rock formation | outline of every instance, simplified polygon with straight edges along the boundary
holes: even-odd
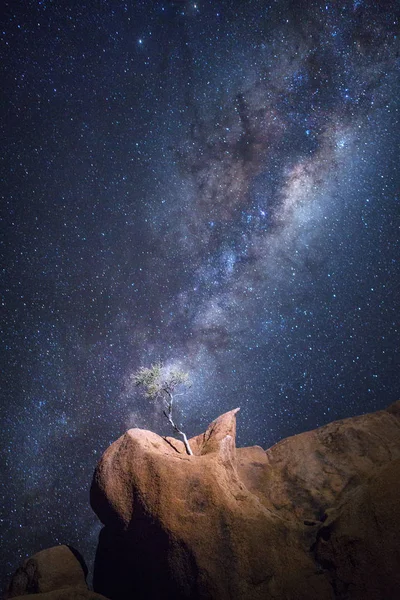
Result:
[[[350,598],[354,600],[363,600],[371,598],[390,599],[400,598],[400,547],[399,543],[400,525],[400,459],[390,462],[376,473],[366,484],[357,488],[339,510],[331,510],[323,526],[318,532],[318,541],[316,545],[316,559],[325,568],[337,598]]]
[[[262,491],[273,503],[276,510],[287,518],[305,518],[318,520],[322,518],[328,508],[340,504],[342,498],[346,498],[349,492],[368,480],[374,472],[400,456],[400,400],[385,410],[334,422],[320,428],[285,439],[266,451],[266,455],[269,467],[266,471],[266,477]]]
[[[86,584],[87,569],[81,556],[73,549],[65,545],[61,545],[41,551],[24,562],[23,566],[18,569],[12,578],[4,599],[26,600],[30,599],[39,600],[107,600],[102,596],[89,590]]]
[[[137,429],[130,430],[107,449],[97,467],[91,489],[91,505],[105,526],[100,535],[95,567],[94,588],[114,600],[186,599],[241,600],[353,600],[398,600],[400,596],[400,559],[397,542],[400,532],[400,405],[399,401],[386,410],[333,423],[321,428],[283,440],[265,452],[259,447],[235,449],[236,410],[224,414],[211,424],[205,433],[189,440],[195,456],[187,456],[182,442]]]

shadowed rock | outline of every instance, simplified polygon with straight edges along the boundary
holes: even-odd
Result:
[[[355,490],[340,509],[332,509],[327,519],[318,534],[318,541],[316,545],[316,558],[325,569],[335,591],[335,598],[342,600],[349,598],[353,600],[364,600],[368,598],[376,598],[388,600],[400,599],[400,460],[394,460],[380,470],[364,485]]]
[[[76,550],[65,545],[60,545],[42,551],[27,559],[22,566],[16,572],[12,578],[5,595],[5,600],[18,598],[41,600],[105,600],[103,596],[90,591],[86,584],[87,569],[82,557]]]

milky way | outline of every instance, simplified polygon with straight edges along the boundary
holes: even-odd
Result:
[[[399,229],[398,128],[398,7],[391,1],[295,2],[93,2],[77,7],[48,1],[6,4],[2,17],[2,59],[4,75],[2,237],[2,399],[1,536],[3,581],[24,556],[57,543],[70,543],[92,560],[100,525],[88,506],[88,489],[95,464],[104,449],[128,427],[139,426],[170,434],[159,408],[140,397],[131,382],[136,368],[159,360],[189,370],[193,385],[178,406],[177,418],[188,435],[198,434],[220,413],[240,405],[238,444],[268,447],[282,438],[338,419],[383,408],[398,398]]]

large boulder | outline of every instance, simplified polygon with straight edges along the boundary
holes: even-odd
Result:
[[[182,442],[137,429],[130,430],[109,447],[96,468],[91,490],[91,504],[104,525],[99,541],[95,564],[94,589],[114,600],[175,599],[307,600],[356,599],[356,595],[338,596],[337,578],[349,558],[347,545],[334,556],[329,555],[329,546],[321,548],[327,540],[318,534],[335,514],[338,535],[342,535],[352,511],[361,510],[362,503],[352,508],[357,493],[363,494],[374,477],[386,477],[386,467],[397,468],[400,455],[400,402],[385,411],[342,421],[284,440],[266,452],[259,447],[235,449],[236,410],[224,414],[212,423],[204,434],[190,440],[194,455],[188,457]],[[389,596],[398,579],[390,574],[398,561],[393,536],[384,536],[388,521],[383,518],[379,544],[374,546],[369,539],[361,540],[359,553],[379,553],[381,564],[391,555],[385,575],[389,582],[380,596],[373,586],[363,593],[364,600],[391,600],[400,596]],[[357,588],[369,563],[360,557],[359,573],[351,583]],[[392,496],[392,502],[398,506],[399,495]],[[372,508],[365,520],[375,518]],[[381,495],[378,501],[385,504],[385,496]]]
[[[95,566],[94,588],[111,598],[152,599],[170,598],[261,599],[270,597],[315,600],[329,594],[329,584],[317,573],[312,557],[303,552],[298,524],[288,525],[260,502],[257,496],[248,491],[240,479],[236,467],[235,431],[236,411],[231,411],[215,421],[204,435],[192,440],[194,456],[188,456],[181,443],[139,429],[130,430],[108,449],[97,467],[91,491],[92,506],[105,526],[100,537]]]
[[[54,600],[107,600],[102,596],[89,590],[86,584],[87,569],[82,557],[76,550],[65,545],[61,545],[40,551],[28,559],[24,563],[15,573],[10,582],[4,600],[15,599]]]

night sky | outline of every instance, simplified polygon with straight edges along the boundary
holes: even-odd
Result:
[[[281,439],[338,419],[383,408],[400,397],[398,336],[400,300],[399,203],[399,167],[398,2],[389,0],[295,1],[290,0],[117,1],[10,0],[3,5],[1,35],[2,92],[1,213],[2,274],[1,389],[1,585],[24,557],[58,543],[72,543],[91,563],[100,526],[89,506],[88,493],[94,468],[103,451],[129,427],[144,427],[165,435],[171,433],[161,411],[138,394],[131,381],[135,370],[158,360],[189,371],[194,385],[180,401],[175,417],[189,436],[199,433],[218,415],[239,405],[238,444],[268,447]]]

